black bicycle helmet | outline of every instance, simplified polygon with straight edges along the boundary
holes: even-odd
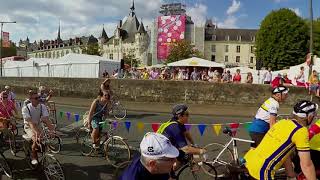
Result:
[[[273,94],[282,93],[280,94],[284,93],[288,93],[289,92],[289,88],[288,88],[284,86],[280,85],[281,86],[278,86],[274,88],[273,87],[272,94]]]
[[[299,101],[294,107],[293,114],[298,116],[299,117],[304,118],[308,116],[309,114],[314,113],[318,110],[318,106],[317,104],[307,100],[301,100],[303,101]]]
[[[172,112],[173,116],[177,116],[183,114],[186,110],[187,112],[188,106],[184,104],[178,104],[174,106],[172,110]]]

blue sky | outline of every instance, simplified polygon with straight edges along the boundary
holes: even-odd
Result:
[[[63,39],[73,37],[93,34],[98,37],[101,33],[103,23],[108,35],[112,36],[118,21],[128,15],[132,0],[36,0],[0,0],[0,20],[9,21],[16,21],[19,23],[12,25],[5,25],[4,30],[11,32],[11,39],[16,42],[20,39],[25,39],[28,35],[31,41],[43,39],[56,39],[59,20],[61,21],[61,34]],[[135,0],[136,9],[136,13],[140,20],[141,17],[145,25],[149,24],[159,15],[158,11],[161,4],[169,1],[182,2],[187,5],[187,12],[198,25],[202,25],[206,18],[212,18],[218,27],[229,28],[259,28],[260,22],[270,11],[282,8],[291,8],[301,17],[306,18],[309,16],[308,9],[308,4],[309,0]],[[313,0],[314,18],[320,17],[320,0]]]

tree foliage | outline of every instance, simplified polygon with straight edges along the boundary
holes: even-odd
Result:
[[[101,53],[100,48],[98,44],[99,43],[91,43],[93,44],[89,44],[87,45],[82,47],[81,50],[82,48],[82,52],[83,54],[94,55],[101,56]]]
[[[123,60],[124,60],[124,64],[127,64],[131,66],[132,67],[138,67],[141,63],[137,58],[136,59],[133,51],[129,51],[129,53],[124,55]]]
[[[188,41],[182,40],[171,44],[171,49],[169,55],[167,59],[167,63],[169,63],[185,59],[192,57],[198,57],[202,58],[201,54],[199,50],[195,49],[194,45],[190,45],[192,44]]]
[[[5,47],[2,48],[2,53],[1,55],[3,58],[6,57],[16,56],[17,54],[17,50],[15,44],[11,42],[10,45],[10,47],[9,48]]]
[[[262,22],[259,30],[256,36],[256,53],[257,59],[262,61],[264,67],[270,67],[274,70],[278,70],[282,68],[299,64],[304,62],[306,55],[308,52],[308,46],[309,32],[307,24],[303,19],[296,15],[296,13],[289,9],[284,8],[276,11],[272,11],[269,15],[266,16]]]

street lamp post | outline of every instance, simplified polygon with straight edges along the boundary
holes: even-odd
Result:
[[[3,24],[14,23],[16,23],[16,21],[0,21],[1,27],[1,32],[0,30],[1,35],[0,50],[0,57],[1,61],[0,66],[0,76],[3,77],[3,64],[2,57],[3,53],[2,55],[3,40]]]

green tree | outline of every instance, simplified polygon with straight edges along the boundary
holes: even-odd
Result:
[[[278,70],[282,68],[299,64],[305,62],[305,57],[308,52],[308,41],[309,37],[307,23],[303,19],[296,15],[293,11],[289,9],[284,8],[276,11],[273,11],[265,17],[261,24],[260,28],[256,36],[256,53],[257,59],[262,61],[264,67],[270,67],[274,70]]]
[[[315,55],[320,56],[320,18],[319,18],[315,21],[314,22],[314,54],[317,54]]]
[[[137,57],[136,59],[134,53],[131,49],[131,51],[129,51],[129,53],[124,55],[123,60],[124,60],[124,64],[127,64],[131,66],[132,67],[138,67],[141,63],[139,59],[138,61]]]
[[[15,44],[11,42],[10,45],[10,47],[6,48],[8,47],[2,47],[2,52],[1,56],[4,58],[5,57],[15,56],[17,55],[17,51],[16,46]]]
[[[166,62],[169,63],[185,59],[192,57],[198,57],[203,58],[199,50],[195,49],[194,45],[190,45],[192,44],[188,41],[182,40],[171,44],[171,49],[168,57]]]
[[[82,48],[82,52],[83,54],[94,55],[101,56],[101,53],[100,48],[98,44],[99,43],[92,43],[94,44],[89,44],[87,45],[82,47],[81,50]]]

